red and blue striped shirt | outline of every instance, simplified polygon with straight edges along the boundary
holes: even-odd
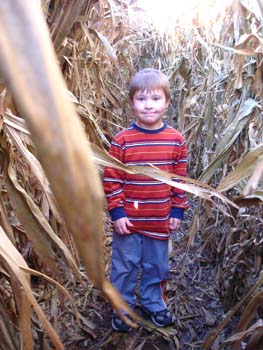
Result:
[[[133,232],[140,233],[158,239],[168,239],[170,234],[169,229],[169,218],[172,217],[183,219],[184,210],[189,207],[186,195],[184,191],[171,186],[165,183],[146,176],[127,173],[110,167],[106,167],[104,173],[104,188],[110,214],[113,221],[127,216],[134,226],[128,228]],[[110,154],[117,159],[129,166],[153,166],[165,171],[169,172],[175,175],[172,179],[177,181],[176,175],[186,176],[187,166],[187,149],[185,141],[182,135],[175,129],[165,124],[160,129],[154,130],[142,129],[134,123],[131,127],[120,132],[111,143]]]

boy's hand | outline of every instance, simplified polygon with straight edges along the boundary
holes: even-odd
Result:
[[[182,220],[181,220],[177,218],[172,218],[171,216],[169,223],[169,227],[171,231],[174,231],[179,229],[181,225]]]
[[[127,217],[123,217],[113,222],[114,230],[119,234],[124,235],[129,234],[131,233],[129,229],[130,226],[134,226],[133,225],[129,220]]]

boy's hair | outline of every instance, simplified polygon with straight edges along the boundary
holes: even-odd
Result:
[[[167,100],[169,100],[171,96],[170,91],[170,86],[169,81],[167,76],[160,71],[156,69],[150,68],[146,68],[136,73],[132,79],[130,83],[129,92],[129,97],[132,102],[133,98],[136,92],[141,90],[142,91],[146,91],[148,92],[157,89],[162,89],[164,92]]]

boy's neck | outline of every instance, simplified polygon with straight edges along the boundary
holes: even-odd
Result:
[[[149,126],[151,125],[147,126],[141,126],[139,122],[138,124],[138,121],[133,122],[135,123],[135,125],[141,129],[148,130],[158,130],[163,128],[164,124],[163,120],[162,122],[161,120],[160,125],[153,127]]]
[[[133,125],[136,129],[145,133],[150,133],[148,134],[154,133],[158,133],[165,129],[167,126],[168,125],[164,122],[162,122],[162,124],[160,128],[148,128],[142,127],[136,123],[136,120],[135,122],[134,120]]]

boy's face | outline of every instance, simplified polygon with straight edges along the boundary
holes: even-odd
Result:
[[[144,90],[144,91],[140,90],[135,93],[132,101],[131,102],[136,119],[136,124],[140,127],[146,129],[157,129],[161,128],[163,124],[162,119],[167,108],[170,100],[167,100],[164,92],[161,88],[148,91]]]

